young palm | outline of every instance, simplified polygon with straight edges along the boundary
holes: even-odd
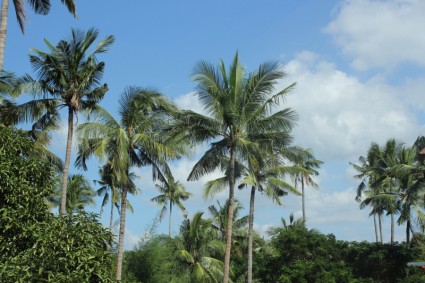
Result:
[[[104,208],[107,204],[110,199],[111,204],[110,209],[110,219],[109,228],[111,232],[112,230],[114,214],[114,206],[119,210],[119,193],[116,182],[114,177],[113,170],[108,162],[103,167],[99,170],[100,180],[95,180],[95,183],[101,186],[96,192],[98,196],[103,196],[101,207],[100,214],[102,214]]]
[[[217,201],[217,207],[214,205],[209,206],[208,209],[212,217],[213,228],[218,232],[220,240],[224,242],[226,241],[225,237],[226,233],[226,228],[228,220],[228,213],[229,201],[227,200],[224,205],[221,205],[219,201]],[[242,230],[248,223],[248,216],[239,217],[240,213],[242,212],[243,208],[237,200],[235,200],[235,204],[233,210],[234,221],[233,224],[233,233],[232,231],[233,236],[242,236]]]
[[[175,111],[175,107],[161,94],[152,90],[135,87],[126,89],[122,96],[119,109],[120,121],[115,120],[107,111],[98,106],[91,116],[93,120],[78,126],[79,151],[76,163],[86,169],[85,162],[88,157],[94,155],[108,162],[113,170],[113,177],[121,194],[121,208],[116,277],[117,281],[121,281],[124,235],[128,193],[136,193],[136,189],[131,179],[131,168],[151,165],[153,169],[153,179],[165,180],[164,174],[170,173],[165,160],[179,157],[179,148],[161,141],[158,137],[158,133],[164,126],[164,122],[168,119],[167,112]]]
[[[4,70],[3,69],[4,59],[4,52],[6,39],[8,18],[9,0],[3,0],[1,9],[0,32],[0,71]],[[25,29],[25,21],[28,20],[26,15],[25,2],[24,0],[12,0],[15,8],[16,17],[20,26],[22,33],[24,33]],[[46,15],[49,13],[51,5],[49,0],[28,0],[28,2],[35,13],[38,14]],[[76,17],[77,15],[76,13],[75,0],[61,0],[62,3],[65,4],[69,12]]]
[[[255,129],[259,130],[257,138],[269,137],[275,128],[282,128],[281,122],[287,125],[288,119],[276,119],[282,116],[296,116],[292,110],[286,109],[271,115],[280,124],[269,124],[266,117],[270,114],[270,109],[280,101],[295,84],[275,93],[274,86],[284,75],[279,65],[275,63],[267,63],[260,65],[257,71],[246,76],[244,70],[239,61],[238,53],[236,54],[233,61],[227,71],[225,65],[222,61],[217,68],[207,62],[202,62],[196,65],[194,79],[198,84],[197,95],[208,114],[208,117],[192,111],[184,111],[175,117],[177,122],[170,127],[170,135],[178,141],[185,140],[196,144],[210,141],[214,141],[209,149],[196,164],[189,176],[188,180],[195,180],[206,174],[211,173],[220,166],[223,155],[227,155],[230,160],[229,165],[228,183],[229,193],[229,219],[226,230],[226,247],[224,261],[225,265],[223,282],[227,283],[229,279],[232,234],[235,178],[235,167],[238,159],[243,161],[248,157],[243,154],[259,146],[247,137]]]
[[[181,200],[187,200],[192,193],[187,192],[184,187],[180,182],[175,180],[171,173],[167,175],[167,180],[160,185],[156,184],[155,186],[161,194],[151,199],[151,201],[157,202],[160,205],[162,205],[162,208],[160,216],[160,222],[165,215],[168,205],[169,207],[169,228],[168,226],[169,237],[171,237],[172,212],[173,205],[177,205],[178,207],[185,216],[186,218],[187,213],[186,209],[183,204]]]
[[[33,49],[34,55],[30,55],[30,61],[38,77],[38,82],[27,76],[23,86],[40,98],[9,109],[3,114],[6,119],[14,123],[35,121],[34,126],[38,129],[53,129],[58,128],[59,110],[66,107],[68,111],[68,132],[65,162],[63,173],[63,182],[60,211],[61,215],[66,215],[66,193],[70,163],[72,143],[75,119],[80,111],[93,108],[103,97],[108,89],[107,84],[101,85],[100,80],[104,70],[105,62],[98,62],[96,55],[106,52],[115,39],[111,35],[99,42],[92,51],[89,50],[97,39],[98,33],[95,29],[90,29],[86,32],[72,30],[70,40],[61,40],[55,47],[45,39],[49,52]]]
[[[75,174],[69,176],[67,192],[67,206],[66,204],[67,213],[70,214],[77,212],[83,211],[87,205],[94,205],[95,203],[94,199],[95,193],[88,181],[83,175],[79,174]],[[52,201],[54,207],[60,207],[61,188],[58,188],[54,197]]]
[[[313,180],[312,176],[318,176],[319,172],[315,169],[321,168],[319,167],[324,163],[321,161],[316,159],[313,155],[312,151],[308,148],[304,153],[300,154],[298,159],[294,163],[299,167],[305,169],[305,171],[295,174],[295,186],[296,188],[299,181],[301,183],[302,203],[302,209],[303,221],[306,222],[305,203],[305,185],[314,188],[318,188],[318,185]]]
[[[224,248],[223,242],[214,239],[214,234],[211,225],[211,220],[206,220],[202,218],[203,212],[199,212],[194,215],[192,219],[187,219],[183,221],[180,229],[181,243],[182,247],[178,252],[178,256],[181,262],[189,268],[190,277],[189,282],[196,283],[216,283],[223,279],[223,262],[213,256],[215,254],[220,254]]]

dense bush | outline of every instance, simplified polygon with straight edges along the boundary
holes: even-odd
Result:
[[[130,283],[136,283],[140,282],[147,283],[157,283],[186,282],[189,274],[187,272],[180,264],[176,256],[177,254],[178,239],[172,239],[164,235],[160,235],[158,236],[153,236],[151,239],[142,241],[134,250],[125,252],[125,258],[123,270],[123,282]]]
[[[37,153],[34,149],[33,145],[24,132],[0,126],[0,282],[113,282],[112,254],[110,250],[113,235],[103,228],[94,215],[83,213],[71,215],[65,217],[55,216],[49,212],[47,199],[53,192],[53,171],[50,164],[37,157]]]

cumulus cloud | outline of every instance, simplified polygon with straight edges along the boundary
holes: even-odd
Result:
[[[425,67],[425,58],[422,53],[425,48],[425,34],[421,31],[425,25],[425,1],[419,0],[388,0],[384,1],[364,0],[345,0],[336,11],[334,18],[324,30],[333,36],[337,44],[342,50],[342,52],[352,58],[352,66],[358,69],[363,70],[376,67],[385,68],[392,68],[401,63],[407,62],[411,62]]]
[[[413,103],[420,100],[422,91],[419,85],[425,86],[424,81],[418,81],[400,86],[392,86],[380,77],[373,77],[363,82],[357,78],[339,69],[333,64],[323,59],[319,55],[309,52],[302,52],[286,65],[285,69],[289,75],[282,83],[282,87],[293,81],[298,82],[295,90],[289,95],[285,106],[294,108],[299,114],[300,119],[294,133],[297,143],[310,148],[324,161],[339,160],[345,160],[350,161],[365,152],[372,141],[382,143],[389,138],[396,138],[406,142],[412,142],[423,130],[423,126],[418,123],[418,106]],[[402,98],[408,89],[410,91],[409,98]]]

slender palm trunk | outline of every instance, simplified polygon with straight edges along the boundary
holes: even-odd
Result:
[[[74,111],[72,108],[68,108],[68,132],[66,149],[66,153],[64,169],[63,174],[63,181],[61,193],[61,197],[60,214],[63,216],[67,214],[66,207],[67,188],[68,182],[68,178],[70,163],[72,145],[73,131],[74,124],[73,120],[74,116]]]
[[[253,232],[254,212],[255,194],[256,188],[252,186],[251,193],[250,204],[249,217],[248,238],[248,264],[247,279],[247,283],[251,283],[252,281],[252,276],[253,256]]]
[[[117,282],[121,282],[122,272],[123,253],[124,237],[125,229],[126,207],[127,203],[126,199],[127,193],[127,188],[124,187],[123,189],[121,203],[120,227],[119,235],[118,248],[117,262],[116,271],[116,278]]]
[[[226,245],[224,261],[223,283],[229,283],[230,264],[230,260],[231,246],[232,238],[233,216],[234,196],[235,174],[236,154],[236,150],[234,145],[232,145],[230,151],[230,165],[229,188],[229,198],[228,219],[226,233]]]
[[[169,223],[169,236],[171,239],[171,232],[172,216],[172,203],[170,200],[170,208]]]
[[[376,243],[380,242],[379,241],[378,234],[378,229],[376,219],[376,215],[375,213],[373,214],[374,224],[375,231]]]
[[[9,0],[3,0],[1,10],[0,34],[0,71],[3,71],[4,59],[5,47],[7,30],[8,12]]]
[[[306,224],[306,220],[305,207],[305,193],[304,182],[304,178],[305,177],[301,176],[302,193],[302,212],[304,225]]]
[[[395,224],[394,213],[391,213],[391,244],[394,244],[394,240],[395,228]]]
[[[110,220],[109,230],[112,231],[113,217],[114,203],[113,199],[114,201],[114,197],[112,193],[111,198],[111,205]]]
[[[380,242],[382,245],[383,241],[383,237],[382,222],[382,218],[381,214],[378,214],[379,227],[380,233]]]
[[[406,243],[407,247],[410,247],[410,227],[411,225],[410,220],[407,220],[406,225]]]

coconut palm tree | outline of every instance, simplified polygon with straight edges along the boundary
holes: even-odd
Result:
[[[226,241],[225,237],[226,233],[226,228],[228,220],[228,213],[229,201],[227,200],[223,206],[217,199],[217,206],[213,205],[208,206],[208,210],[212,218],[212,223],[214,230],[218,231],[219,239],[224,242]],[[233,214],[234,218],[233,226],[233,230],[232,234],[235,236],[241,236],[241,229],[245,227],[248,223],[248,216],[239,217],[240,213],[241,213],[243,208],[239,202],[239,201],[235,200],[235,204],[233,210],[234,210]]]
[[[189,268],[190,277],[189,282],[196,283],[213,283],[221,281],[223,277],[223,262],[212,255],[216,254],[220,254],[224,248],[223,242],[215,239],[211,226],[211,220],[206,220],[202,218],[203,212],[197,212],[192,219],[188,219],[184,220],[180,228],[181,242],[181,248],[178,252],[178,257],[183,264]]]
[[[318,176],[319,172],[315,169],[319,169],[323,162],[315,158],[311,150],[312,149],[307,149],[303,154],[299,154],[299,158],[295,161],[297,166],[306,170],[306,171],[295,174],[295,186],[296,188],[298,183],[301,183],[302,205],[302,211],[303,221],[306,222],[305,203],[305,185],[314,188],[318,188],[318,185],[313,180],[312,176]]]
[[[94,198],[95,194],[93,189],[86,178],[81,174],[75,174],[69,176],[67,192],[67,204],[66,208],[68,214],[83,211],[87,205],[91,206],[95,204]],[[52,200],[53,207],[60,207],[61,188],[58,187]]]
[[[229,156],[229,164],[228,184],[229,192],[229,217],[226,230],[226,248],[224,260],[225,265],[223,282],[228,283],[230,267],[230,256],[232,236],[235,177],[235,167],[238,160],[242,161],[246,159],[243,152],[249,152],[250,147],[253,151],[258,145],[247,137],[249,133],[254,133],[254,128],[259,130],[258,135],[251,138],[262,138],[269,137],[275,128],[282,128],[281,125],[267,123],[266,116],[270,115],[270,110],[293,88],[294,84],[280,91],[275,92],[275,84],[285,75],[278,63],[267,63],[261,64],[257,71],[246,75],[244,69],[240,63],[237,52],[232,63],[227,71],[223,61],[216,67],[206,62],[200,62],[195,69],[194,79],[198,84],[196,94],[207,112],[207,116],[188,110],[180,113],[175,117],[176,121],[170,126],[169,133],[171,138],[178,141],[186,141],[194,144],[212,141],[211,147],[194,166],[188,178],[190,180],[196,180],[220,167],[223,155]],[[280,123],[288,124],[288,119],[276,119],[280,117],[296,116],[292,110],[286,109],[271,115]]]
[[[91,109],[102,99],[108,89],[106,84],[101,85],[100,80],[103,73],[105,64],[97,60],[97,55],[106,52],[114,40],[113,36],[109,36],[102,40],[90,51],[98,36],[98,30],[90,29],[86,32],[72,29],[70,40],[62,40],[55,46],[45,40],[49,50],[48,52],[33,49],[34,54],[30,56],[30,61],[38,77],[38,82],[27,76],[24,80],[23,88],[41,97],[18,106],[9,108],[3,114],[5,119],[14,123],[35,121],[34,126],[38,129],[54,129],[59,126],[58,122],[60,118],[59,110],[66,107],[68,111],[68,132],[65,162],[63,173],[63,182],[60,211],[61,215],[66,215],[66,193],[74,128],[75,119],[80,111]]]
[[[110,221],[109,228],[111,232],[112,230],[113,222],[113,218],[114,206],[119,210],[119,193],[116,182],[114,179],[113,169],[112,169],[110,164],[107,163],[99,170],[100,180],[94,180],[95,184],[99,184],[101,186],[96,192],[98,196],[103,196],[101,207],[100,214],[102,214],[104,208],[107,204],[110,199],[111,204],[110,211]]]
[[[290,192],[300,196],[300,193],[291,185],[284,180],[284,176],[297,173],[301,170],[296,166],[284,166],[281,160],[271,153],[270,151],[267,157],[267,152],[262,151],[257,154],[255,159],[251,159],[248,163],[248,167],[245,178],[240,182],[239,189],[246,186],[251,187],[248,232],[248,259],[247,282],[252,283],[253,243],[253,237],[254,233],[253,229],[255,201],[255,194],[257,190],[262,193],[274,201],[279,205],[282,205],[280,198]],[[252,165],[252,161],[261,165],[257,167]]]
[[[160,184],[156,184],[155,186],[161,194],[151,199],[151,201],[157,202],[158,204],[162,206],[160,217],[160,221],[162,220],[167,210],[168,205],[169,207],[169,237],[171,237],[172,212],[173,205],[177,205],[186,218],[187,212],[181,200],[187,200],[192,193],[187,192],[184,187],[180,182],[175,180],[171,173],[167,175],[167,180]]]
[[[425,221],[425,215],[423,210],[425,195],[425,183],[423,182],[424,170],[425,169],[418,164],[418,151],[416,146],[406,147],[402,148],[398,155],[398,164],[396,164],[389,169],[390,173],[397,177],[399,186],[397,198],[399,198],[400,206],[400,215],[397,221],[399,225],[405,223],[406,223],[406,244],[410,246],[410,233],[413,232],[413,221],[415,216],[418,223],[421,227]]]
[[[133,194],[137,192],[136,188],[131,179],[131,171],[132,167],[152,166],[153,180],[166,181],[165,176],[169,171],[166,160],[179,157],[180,148],[174,144],[166,144],[160,139],[158,134],[164,126],[168,118],[167,113],[177,109],[162,95],[155,91],[138,87],[131,87],[126,89],[121,98],[119,106],[120,121],[115,120],[113,116],[99,106],[91,115],[91,120],[78,126],[78,155],[76,163],[86,169],[86,159],[93,155],[108,162],[111,167],[114,180],[121,194],[120,200],[121,204],[120,225],[116,274],[116,280],[121,281],[124,235],[128,193]]]
[[[8,18],[9,0],[3,0],[1,9],[0,32],[0,71],[4,70],[3,69],[4,59],[4,52],[6,39]],[[16,17],[20,26],[21,32],[24,33],[25,31],[25,21],[28,20],[26,15],[25,2],[24,0],[13,0],[13,5],[14,3]],[[28,3],[36,14],[48,15],[51,5],[49,0],[27,0]],[[62,3],[65,4],[69,12],[75,17],[77,17],[75,4],[75,0],[61,0]]]
[[[360,203],[361,208],[366,207],[366,203],[362,201],[362,196],[366,193],[368,197],[376,195],[379,193],[378,189],[377,182],[381,177],[379,167],[380,162],[382,153],[380,148],[378,144],[372,143],[368,150],[366,157],[362,156],[359,157],[359,164],[350,163],[353,167],[359,174],[354,176],[355,179],[360,179],[361,181],[357,189],[356,201]],[[376,220],[376,215],[380,214],[381,208],[375,207],[372,206],[372,211],[370,215],[373,215],[374,219],[374,223],[376,242],[379,242],[379,237],[378,228]],[[368,202],[368,205],[373,205],[373,202]],[[381,220],[379,216],[379,224]],[[382,233],[381,238],[382,240]]]

